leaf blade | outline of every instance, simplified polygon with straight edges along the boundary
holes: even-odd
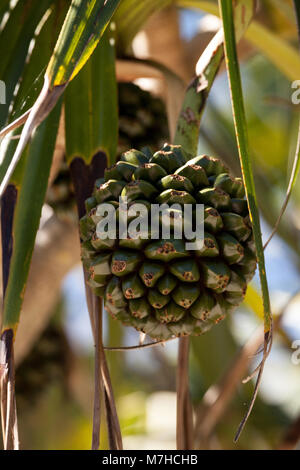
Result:
[[[257,206],[256,195],[251,161],[246,118],[239,65],[237,56],[234,25],[232,3],[219,1],[219,5],[222,18],[224,33],[224,41],[226,61],[226,66],[229,80],[233,117],[242,172],[248,204],[250,219],[252,223],[254,239],[256,247],[260,279],[263,299],[264,315],[264,334],[265,338],[264,347],[264,355],[260,367],[253,397],[246,414],[240,425],[235,438],[237,440],[252,410],[257,393],[263,370],[265,361],[268,355],[272,337],[272,317],[267,279],[266,274],[264,254],[261,232],[259,214]]]
[[[104,34],[100,43],[84,68],[70,84],[66,91],[65,96],[66,152],[66,159],[69,165],[75,157],[80,157],[89,165],[93,157],[98,151],[103,151],[107,156],[108,165],[112,165],[115,161],[118,133],[117,98],[117,88],[115,68],[115,51],[113,39],[108,29]]]
[[[47,185],[58,126],[60,111],[60,104],[53,111],[49,117],[40,127],[36,132],[28,151],[19,197],[16,206],[13,224],[13,252],[10,265],[10,269],[7,287],[4,300],[3,319],[3,330],[9,329],[16,330],[24,295],[26,284],[36,233],[38,229],[40,216]],[[40,158],[41,152],[43,153],[43,159]]]
[[[102,35],[105,30],[112,15],[119,4],[120,0],[73,0],[68,12],[56,45],[51,59],[47,68],[46,74],[48,78],[50,87],[63,85],[74,78],[88,60],[98,43]]]

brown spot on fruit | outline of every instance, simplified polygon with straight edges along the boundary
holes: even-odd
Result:
[[[208,248],[214,248],[215,246],[214,242],[211,240],[205,239],[204,242],[205,247]]]
[[[166,243],[157,249],[157,254],[167,254],[175,251],[175,249],[172,243],[168,242],[166,242]]]
[[[218,214],[217,210],[213,208],[209,208],[207,211],[208,214],[215,217],[219,215]]]
[[[215,324],[217,324],[222,321],[225,317],[225,315],[222,315],[215,320]]]
[[[115,260],[112,264],[112,271],[115,272],[123,272],[126,268],[126,262],[124,261]]]
[[[150,286],[153,279],[153,274],[151,273],[145,273],[143,276],[144,283],[148,286]]]
[[[174,196],[182,196],[182,192],[180,191],[174,190],[173,189],[171,193],[173,197]]]
[[[194,164],[188,166],[192,167],[191,168],[197,171],[199,171],[202,167],[198,165]]]
[[[206,311],[201,314],[201,319],[202,321],[206,321],[208,318],[208,311]]]
[[[176,181],[184,181],[184,177],[180,175],[177,175],[173,174],[172,176],[171,174],[172,179]]]
[[[190,272],[184,272],[183,274],[183,278],[188,281],[190,281],[194,280],[194,277],[192,273]]]
[[[94,279],[95,274],[95,270],[94,267],[90,267],[89,270],[91,279]]]
[[[125,290],[125,297],[129,299],[133,298],[134,297],[133,290],[130,288],[129,288]]]

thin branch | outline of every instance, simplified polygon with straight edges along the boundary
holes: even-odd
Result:
[[[93,310],[95,343],[94,375],[94,394],[93,417],[92,446],[92,450],[98,450],[100,445],[101,414],[101,397],[103,386],[101,370],[101,351],[99,346],[101,341],[102,335],[102,316],[99,310],[98,306],[99,300],[94,296]]]
[[[17,147],[11,160],[8,168],[0,186],[0,197],[2,198],[3,195],[19,160],[36,127],[43,121],[54,107],[65,88],[66,84],[49,89],[49,84],[46,75],[44,85],[38,97],[28,115],[19,140]]]
[[[259,367],[258,375],[255,386],[253,395],[249,405],[246,413],[239,425],[238,429],[234,438],[234,442],[237,442],[253,409],[254,404],[256,400],[259,388],[261,381],[264,368],[266,360],[271,352],[273,334],[272,329],[272,324],[271,326],[271,330],[264,333],[264,346],[263,357]]]
[[[26,122],[28,117],[30,113],[32,108],[30,108],[22,115],[14,121],[9,124],[4,128],[0,131],[0,138],[2,138],[9,133],[22,125]]]
[[[189,365],[189,347],[190,343],[188,337],[179,338],[177,374],[177,423],[176,432],[177,450],[193,450],[194,446],[193,439],[193,426],[192,407],[189,394],[189,375],[188,371]]]
[[[17,420],[15,393],[15,374],[14,365],[13,342],[13,334],[12,330],[4,330],[1,336],[0,347],[0,358],[1,370],[0,381],[1,403],[1,412],[2,432],[5,450],[19,450],[19,444]]]
[[[123,352],[132,350],[136,350],[153,347],[159,345],[164,346],[165,343],[169,341],[173,341],[179,339],[176,337],[172,338],[170,338],[166,340],[159,340],[154,342],[143,344],[136,345],[132,346],[109,347],[105,346],[102,348],[105,350],[119,352]]]
[[[97,435],[97,431],[100,435],[99,421],[100,405],[97,405],[101,398],[100,389],[98,383],[103,384],[103,388],[106,416],[109,442],[111,450],[122,450],[123,447],[120,426],[115,403],[114,395],[102,341],[102,313],[102,299],[92,294],[89,287],[86,283],[87,302],[90,315],[92,330],[94,338],[96,350],[95,365],[95,397],[93,430],[93,442],[95,446],[100,439]],[[100,331],[101,335],[96,330]],[[101,378],[99,375],[101,372]]]
[[[103,347],[101,342],[100,348],[101,352],[101,363],[102,377],[104,385],[105,398],[106,406],[106,412],[108,431],[110,446],[110,450],[123,450],[123,446],[120,425],[116,408],[113,390],[112,386],[109,372]]]

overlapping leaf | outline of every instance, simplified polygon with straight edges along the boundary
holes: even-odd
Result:
[[[260,368],[253,399],[246,415],[238,431],[236,438],[238,437],[252,409],[258,389],[258,387],[272,334],[272,318],[264,255],[259,216],[257,205],[255,188],[251,161],[247,127],[243,98],[240,73],[237,56],[233,14],[233,10],[231,2],[220,2],[219,3],[222,16],[224,35],[224,41],[226,60],[226,65],[229,78],[232,106],[235,128],[242,172],[248,204],[249,209],[250,219],[253,225],[253,231],[256,248],[263,299],[264,311],[264,330],[265,334],[264,357]]]

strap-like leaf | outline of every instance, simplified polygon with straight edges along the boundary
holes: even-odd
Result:
[[[47,69],[46,73],[49,83],[49,87],[64,85],[75,77],[87,61],[97,45],[106,27],[120,0],[73,0],[70,7],[50,62]]]
[[[118,133],[117,90],[115,71],[115,57],[114,46],[110,32],[106,31],[99,45],[87,65],[72,82],[66,92],[65,103],[66,149],[66,158],[71,170],[79,213],[81,217],[85,211],[84,204],[85,199],[90,196],[94,185],[95,179],[103,176],[105,168],[115,162]]]
[[[23,300],[26,283],[36,234],[39,224],[40,217],[46,191],[59,120],[60,110],[60,105],[57,105],[49,117],[40,127],[36,132],[32,141],[28,149],[19,197],[17,203],[13,223],[13,252],[11,260],[8,282],[4,300],[3,319],[3,330],[11,329],[15,331],[19,320],[20,311]]]
[[[249,407],[248,411],[239,428],[236,438],[238,438],[251,411],[256,397],[261,376],[265,360],[269,351],[268,348],[271,338],[272,330],[272,318],[264,255],[259,216],[257,205],[255,188],[251,162],[246,118],[243,99],[241,80],[236,48],[232,3],[219,1],[220,10],[223,22],[226,63],[230,86],[231,98],[235,128],[241,165],[242,172],[248,203],[250,218],[253,225],[253,231],[256,248],[263,299],[264,311],[264,330],[265,334],[264,355],[259,372],[253,399]]]
[[[66,5],[64,1],[59,0],[52,8],[47,20],[43,26],[35,40],[35,44],[28,61],[25,65],[22,74],[22,79],[16,95],[14,99],[13,105],[9,115],[9,121],[12,121],[15,117],[21,115],[24,109],[33,105],[39,93],[39,87],[42,83],[43,79],[43,71],[50,58],[66,11]],[[1,183],[8,168],[15,151],[18,141],[17,137],[20,133],[20,129],[16,129],[7,139],[9,139],[9,143],[0,148],[1,161],[0,168],[0,181]],[[10,183],[19,186],[21,174],[16,170],[12,176]],[[26,156],[24,152],[23,158]]]
[[[74,158],[81,157],[86,164],[90,164],[97,152],[101,151],[105,153],[108,165],[113,165],[115,158],[117,145],[118,131],[117,100],[117,88],[115,70],[115,59],[114,42],[110,32],[106,30],[100,43],[89,61],[80,73],[70,84],[65,93],[65,115],[66,137],[66,158],[69,166]]]
[[[39,0],[31,0],[24,5],[24,2],[18,2],[14,9],[10,13],[9,18],[3,30],[0,34],[0,45],[1,51],[5,50],[5,54],[2,53],[0,64],[0,78],[5,82],[6,88],[6,104],[0,106],[0,126],[2,127],[6,122],[8,115],[9,106],[13,97],[13,93],[22,73],[28,53],[30,42],[34,36],[35,31],[44,14],[51,4],[52,0],[46,0],[42,2]]]
[[[30,112],[25,124],[16,150],[0,187],[0,196],[1,198],[6,188],[25,147],[34,130],[47,116],[53,108],[69,82],[80,70],[87,61],[94,50],[107,26],[109,20],[118,5],[120,0],[73,0],[70,7],[51,59],[46,71],[44,85],[35,103]]]

